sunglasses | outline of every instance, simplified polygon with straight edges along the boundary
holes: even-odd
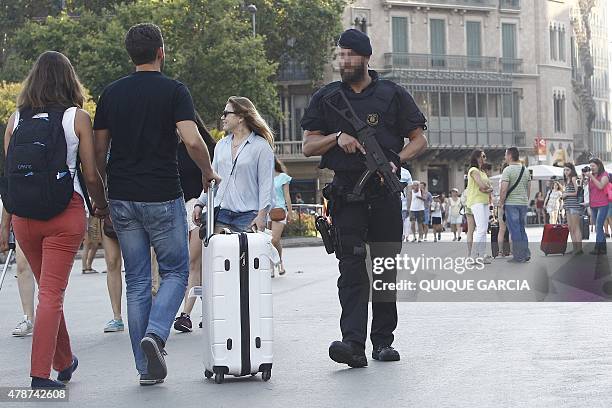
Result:
[[[236,114],[235,112],[231,111],[223,111],[222,117],[226,117],[230,114]]]

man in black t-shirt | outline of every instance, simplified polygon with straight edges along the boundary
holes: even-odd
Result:
[[[339,265],[338,293],[342,311],[340,322],[342,341],[335,341],[328,347],[331,360],[354,367],[366,367],[365,345],[367,329],[370,282],[366,267],[366,244],[370,245],[371,260],[395,257],[401,248],[403,226],[399,193],[390,193],[376,176],[370,178],[361,195],[351,194],[366,168],[364,161],[365,148],[360,142],[351,123],[334,109],[346,107],[333,104],[333,96],[342,93],[361,121],[376,130],[376,140],[387,157],[394,172],[398,175],[401,164],[418,155],[428,144],[423,134],[426,120],[409,93],[402,87],[390,81],[381,79],[375,71],[367,69],[372,50],[370,41],[366,34],[351,28],[342,34],[339,41],[339,63],[342,80],[328,84],[313,95],[301,122],[304,133],[303,153],[307,156],[322,156],[320,167],[334,170],[334,181],[322,191],[329,202],[329,210],[335,230],[335,250]],[[381,361],[398,361],[401,355],[392,347],[397,320],[396,291],[373,290],[372,295],[372,321],[370,337],[373,345],[372,358]],[[387,283],[395,283],[397,268],[392,267],[373,279]],[[410,141],[406,146],[405,139]]]
[[[130,28],[125,39],[126,50],[136,67],[135,72],[108,85],[100,96],[94,121],[96,156],[101,174],[107,181],[111,215],[125,262],[128,323],[131,342],[141,386],[162,383],[167,374],[164,346],[187,286],[189,263],[186,213],[177,165],[177,130],[190,155],[202,172],[202,179],[205,190],[213,179],[220,180],[211,167],[209,153],[196,127],[195,112],[191,96],[186,86],[161,74],[165,56],[162,33],[154,24],[140,24]],[[151,274],[150,245],[155,249],[162,282],[153,304],[151,296]],[[111,154],[105,167],[109,146]]]

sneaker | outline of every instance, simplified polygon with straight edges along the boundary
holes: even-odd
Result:
[[[33,325],[31,321],[24,314],[24,320],[17,324],[17,326],[13,329],[12,334],[13,336],[18,337],[24,337],[29,335],[33,333]]]
[[[63,383],[49,378],[32,377],[31,384],[31,389],[47,389],[64,388],[67,386]]]
[[[486,264],[491,264],[493,259],[494,259],[493,257],[489,255],[485,255],[483,258],[483,263]]]
[[[457,239],[457,241],[461,241],[461,237],[460,235]]]
[[[113,319],[108,322],[104,328],[104,333],[125,331],[124,330],[124,324],[122,320],[120,319]]]
[[[416,237],[415,239],[412,240],[413,243],[416,243],[417,241]]]
[[[78,366],[79,361],[76,355],[73,355],[72,362],[72,364],[67,368],[59,372],[57,378],[58,381],[65,383],[71,380],[72,375],[76,370]]]
[[[164,381],[164,379],[158,379],[154,378],[148,374],[141,374],[140,377],[139,382],[141,386],[148,386],[157,384],[165,382]]]
[[[457,237],[455,237],[451,240],[453,241],[457,241]]]
[[[376,346],[372,352],[372,358],[376,360],[383,361],[400,361],[400,356],[397,350],[390,346],[380,345]]]
[[[329,348],[329,355],[332,360],[338,363],[346,364],[353,368],[357,368],[364,367],[368,365],[364,350],[361,348],[343,341],[334,341]]]
[[[181,313],[180,316],[175,319],[174,325],[174,329],[180,332],[184,332],[184,333],[193,331],[192,330],[192,322],[191,322],[189,314],[183,313]]]
[[[164,349],[163,341],[155,334],[149,333],[144,336],[140,343],[140,345],[147,359],[147,371],[151,378],[157,380],[164,379],[167,375],[167,369],[164,357],[167,354]]]

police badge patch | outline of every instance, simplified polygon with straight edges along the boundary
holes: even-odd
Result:
[[[379,117],[378,113],[371,113],[367,115],[367,121],[368,125],[373,126],[377,126],[379,122]]]

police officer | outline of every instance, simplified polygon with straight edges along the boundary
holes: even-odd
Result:
[[[401,164],[416,156],[428,146],[423,132],[426,120],[411,96],[405,89],[390,81],[381,79],[376,71],[367,69],[372,50],[369,38],[359,30],[349,29],[342,34],[339,40],[339,66],[342,80],[328,84],[314,94],[301,122],[304,133],[303,153],[306,157],[322,155],[320,167],[334,170],[334,181],[325,188],[323,194],[329,201],[330,213],[336,236],[336,256],[339,261],[340,276],[337,285],[342,312],[340,322],[342,341],[335,341],[328,347],[331,360],[354,367],[363,367],[367,365],[365,353],[370,285],[366,264],[366,243],[370,245],[370,257],[394,257],[401,250],[402,222],[400,194],[391,194],[377,176],[371,178],[360,197],[350,193],[366,167],[364,160],[365,149],[359,142],[351,125],[329,106],[326,97],[341,88],[359,118],[377,130],[376,138],[391,164],[391,168],[398,174]],[[382,298],[372,291],[372,309],[373,317],[370,336],[373,346],[372,358],[383,361],[398,361],[400,354],[391,346],[394,339],[393,332],[397,325],[396,296]],[[385,270],[386,281],[395,281],[396,268]],[[404,147],[406,137],[410,142]]]

